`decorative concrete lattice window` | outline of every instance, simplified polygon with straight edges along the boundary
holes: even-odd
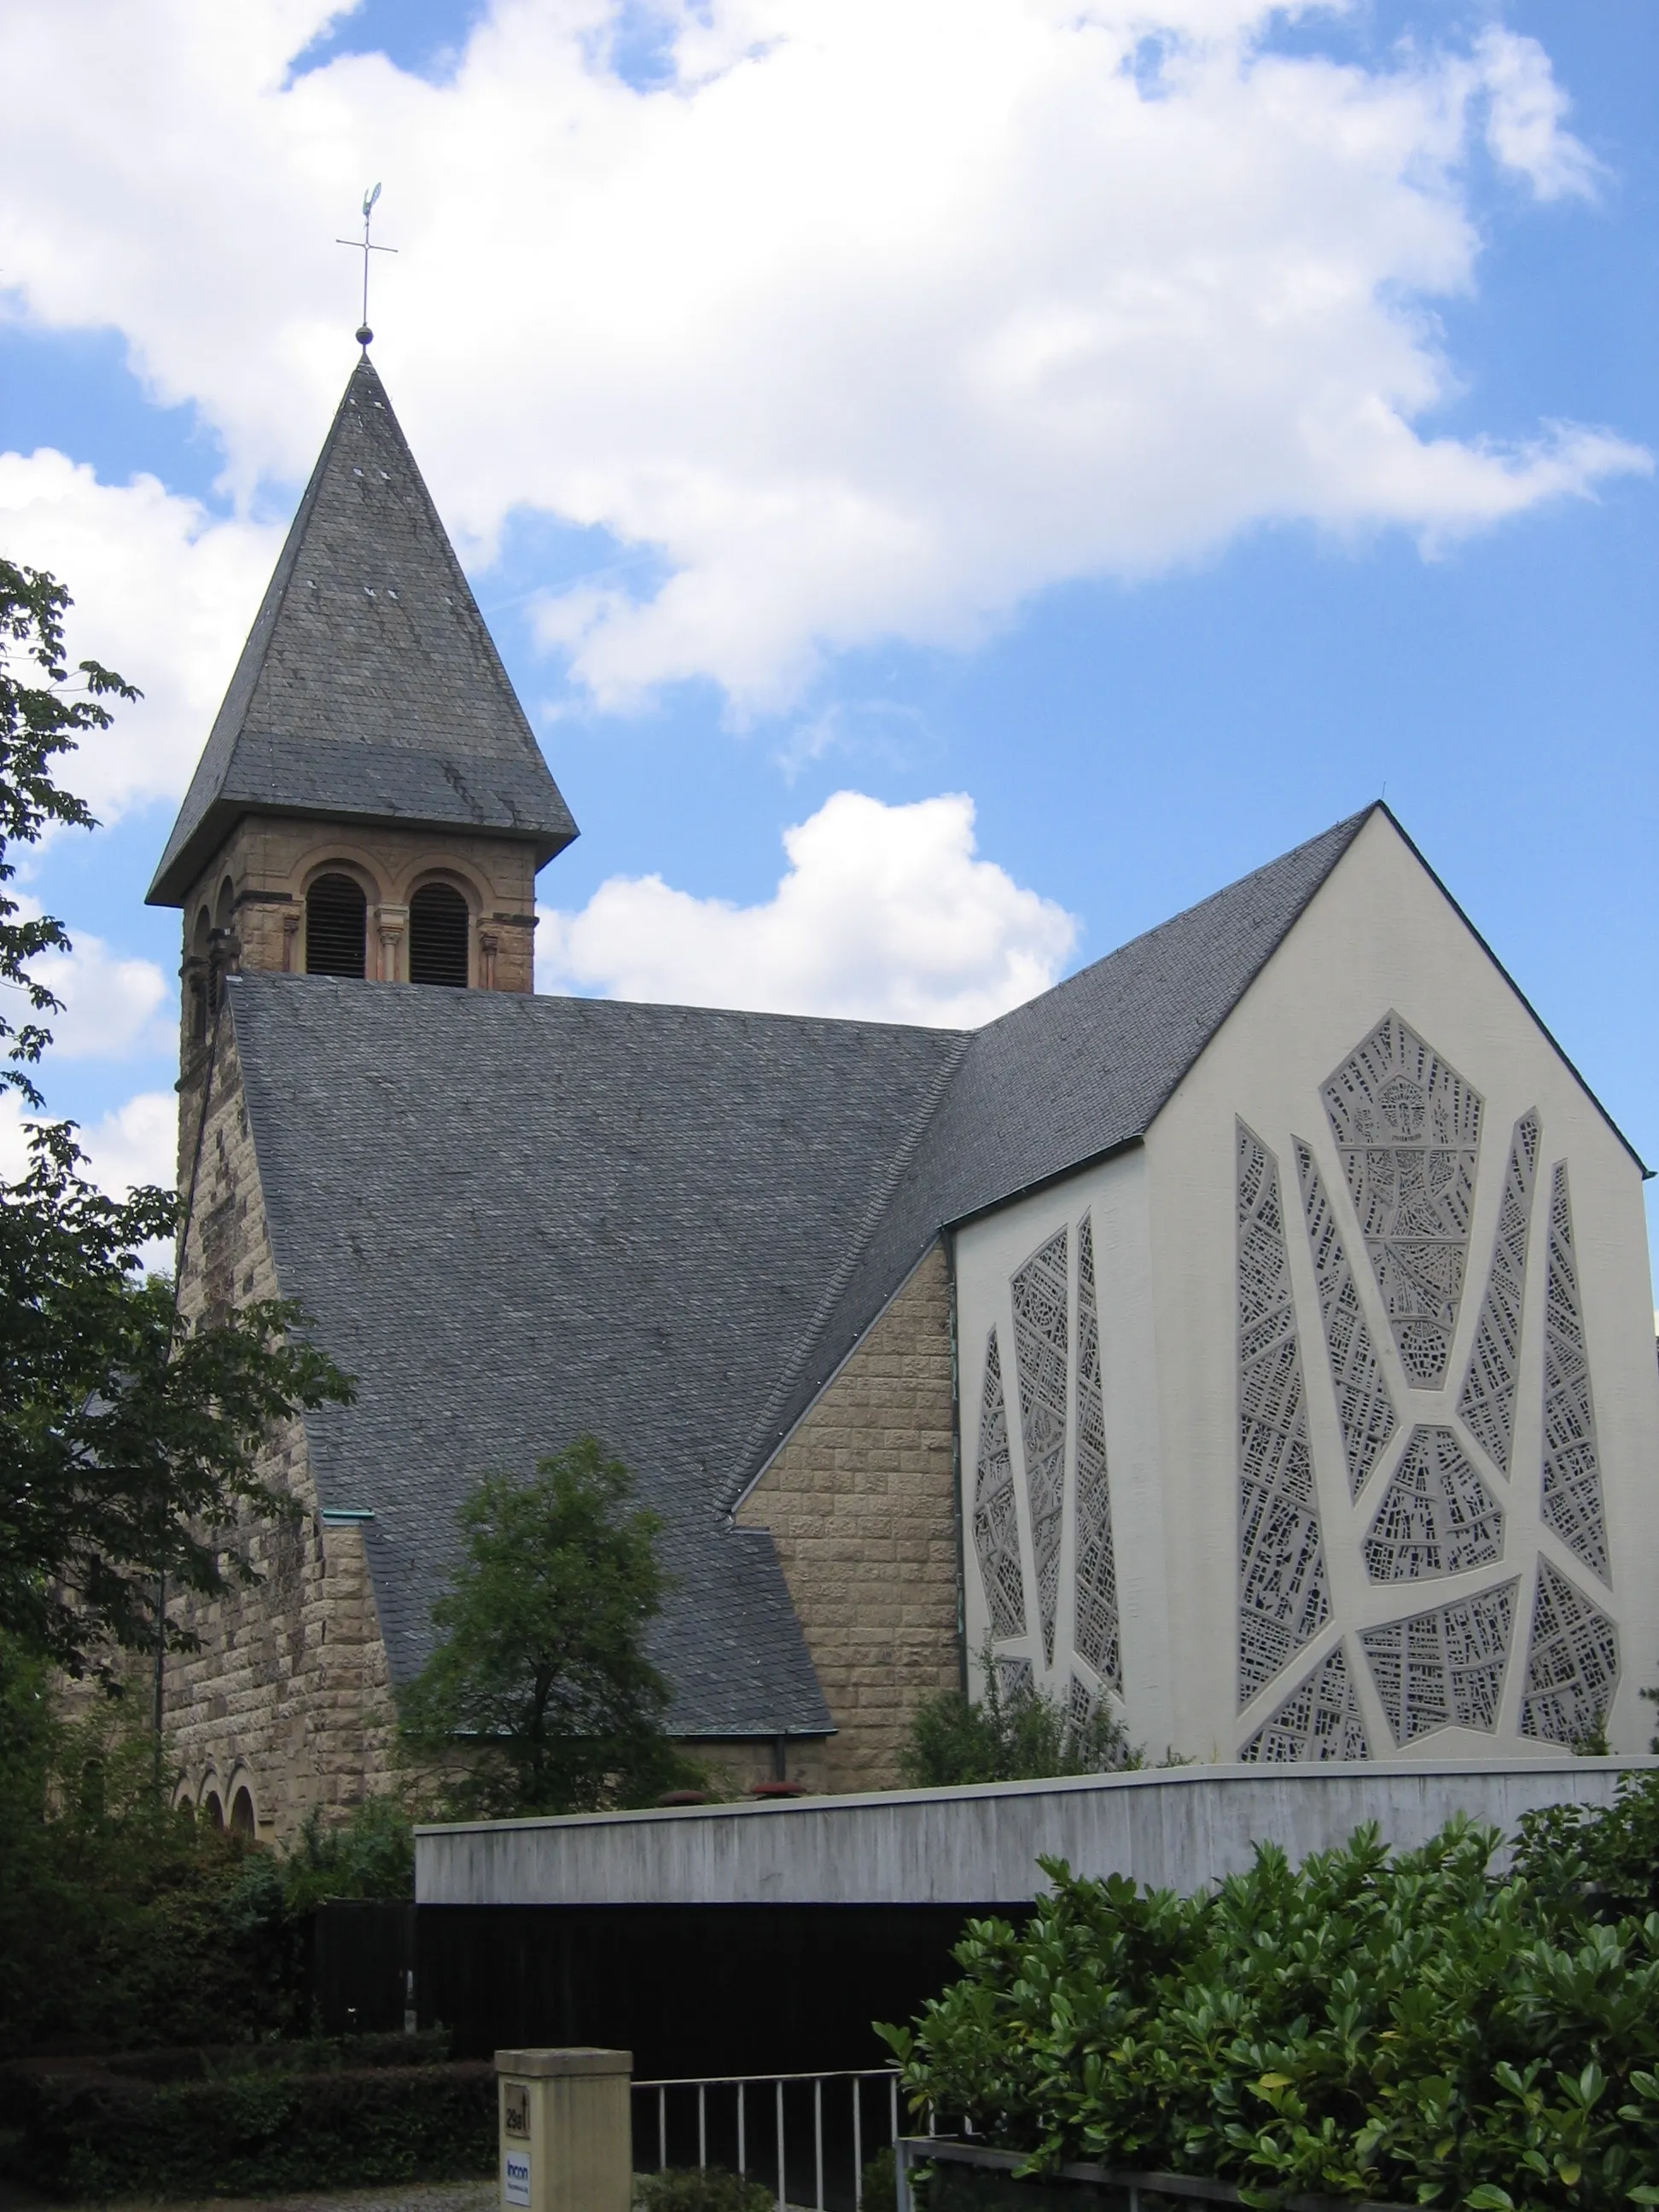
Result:
[[[1461,1571],[1501,1559],[1504,1547],[1504,1512],[1472,1466],[1451,1428],[1421,1425],[1412,1431],[1400,1465],[1389,1481],[1364,1546],[1367,1573],[1373,1582],[1408,1581]]]
[[[1402,1744],[1449,1723],[1490,1732],[1496,1729],[1509,1653],[1517,1582],[1363,1632],[1360,1639],[1395,1741]]]
[[[1364,1759],[1371,1755],[1342,1645],[1339,1644],[1241,1749],[1241,1760],[1272,1763]]]
[[[1237,1164],[1240,1440],[1239,1705],[1245,1705],[1322,1626],[1330,1613],[1276,1158],[1241,1121],[1237,1124]]]
[[[1540,1560],[1520,1731],[1526,1736],[1574,1746],[1597,1736],[1605,1725],[1620,1674],[1616,1625],[1549,1562]]]
[[[1350,1261],[1310,1146],[1297,1139],[1294,1148],[1348,1471],[1351,1494],[1357,1497],[1395,1431],[1397,1419],[1364,1315]]]
[[[1322,1094],[1345,1175],[1407,1378],[1415,1388],[1443,1387],[1462,1290],[1482,1114],[1480,1096],[1395,1014],[1391,1012],[1326,1083]]]
[[[1550,1208],[1544,1355],[1542,1514],[1546,1524],[1606,1583],[1610,1582],[1595,1413],[1577,1269],[1566,1166],[1564,1161],[1554,1167]]]
[[[975,1552],[994,1635],[1010,1638],[1024,1632],[1024,1601],[1016,1501],[997,1336],[994,1328],[988,1335],[981,1401],[973,1520]]]
[[[1005,1703],[1030,1696],[1035,1691],[1035,1674],[1030,1660],[1022,1656],[999,1657],[995,1662],[999,1693]]]
[[[1540,1118],[1534,1109],[1516,1123],[1501,1203],[1492,1263],[1472,1353],[1458,1401],[1458,1411],[1477,1441],[1503,1473],[1510,1473],[1519,1363],[1528,1241],[1540,1139]]]
[[[1079,1677],[1073,1673],[1069,1680],[1066,1696],[1066,1717],[1068,1727],[1074,1739],[1082,1737],[1091,1725],[1097,1705],[1097,1696]]]
[[[1067,1231],[1063,1227],[1014,1273],[1012,1289],[1027,1499],[1043,1650],[1050,1666],[1054,1658],[1064,1499],[1069,1344],[1068,1324]]]
[[[1103,1682],[1121,1692],[1119,1615],[1105,1437],[1098,1317],[1091,1218],[1085,1213],[1079,1227],[1079,1352],[1074,1595],[1074,1643],[1077,1651]]]

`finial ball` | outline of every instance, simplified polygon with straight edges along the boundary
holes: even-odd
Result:
[[[355,334],[356,342],[366,349],[373,341],[374,333],[366,322],[358,327]]]

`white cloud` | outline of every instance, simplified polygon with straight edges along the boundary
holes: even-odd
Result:
[[[61,768],[61,777],[105,821],[152,798],[181,792],[205,738],[277,551],[280,532],[245,520],[216,519],[194,500],[171,495],[150,475],[118,487],[100,482],[93,470],[48,448],[27,456],[0,453],[0,550],[14,561],[50,570],[74,595],[66,632],[71,662],[88,656],[115,668],[146,694],[137,706],[106,701],[116,719],[110,731],[89,734]]]
[[[138,1094],[82,1132],[81,1142],[91,1162],[94,1179],[112,1194],[124,1195],[137,1184],[155,1184],[171,1190],[176,1183],[177,1167],[178,1099],[171,1091]]]
[[[1586,149],[1564,126],[1570,103],[1554,78],[1548,55],[1537,40],[1493,26],[1483,33],[1476,48],[1481,76],[1490,95],[1486,127],[1487,143],[1496,161],[1526,175],[1538,198],[1546,201],[1570,196],[1591,197],[1594,191],[1598,167]]]
[[[63,1012],[42,1017],[52,1031],[53,1059],[124,1059],[146,1053],[171,1051],[177,1044],[168,983],[161,969],[150,961],[115,953],[98,937],[75,932],[70,953],[44,953],[30,963],[30,973],[63,1002]]]
[[[154,1184],[170,1190],[175,1185],[178,1103],[172,1092],[139,1093],[78,1133],[77,1140],[89,1164],[82,1172],[113,1196],[125,1197],[137,1184]],[[28,1124],[34,1119],[21,1104],[15,1091],[0,1092],[0,1174],[15,1180],[25,1171],[27,1158]]]
[[[1077,925],[1057,904],[1017,884],[997,865],[975,857],[973,800],[958,793],[891,807],[857,792],[842,791],[783,837],[790,866],[769,901],[749,907],[691,896],[653,877],[608,880],[577,915],[544,911],[538,936],[538,987],[584,990],[627,999],[963,1027],[980,1024],[1052,984],[1076,940]]]
[[[173,1093],[139,1093],[76,1134],[86,1159],[80,1172],[114,1198],[125,1198],[137,1185],[155,1185],[169,1190],[175,1187],[178,1103]],[[0,1177],[20,1179],[27,1166],[29,1119],[14,1091],[0,1092]],[[142,1273],[171,1273],[174,1255],[170,1242],[154,1241],[138,1249]]]
[[[376,268],[380,361],[441,501],[477,554],[522,504],[656,550],[668,580],[647,600],[590,580],[541,606],[540,629],[601,701],[623,705],[665,680],[713,677],[742,710],[787,706],[825,652],[889,638],[969,643],[1048,585],[1083,575],[1139,576],[1205,555],[1262,522],[1403,527],[1436,539],[1481,527],[1647,461],[1617,437],[1565,425],[1516,448],[1435,434],[1433,410],[1455,386],[1429,309],[1473,286],[1479,257],[1468,164],[1482,144],[1547,198],[1585,190],[1592,172],[1540,46],[1504,32],[1375,70],[1264,49],[1269,0],[663,0],[670,79],[641,92],[608,66],[622,0],[493,0],[442,85],[354,56],[289,82],[287,64],[331,14],[326,0],[9,0],[0,46],[11,102],[0,258],[25,312],[47,325],[118,325],[160,398],[197,399],[226,440],[233,486],[307,467],[349,356],[353,267],[335,243],[367,179],[386,179],[380,234],[401,253]]]

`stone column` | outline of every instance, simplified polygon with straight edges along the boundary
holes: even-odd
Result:
[[[382,904],[374,910],[380,945],[379,980],[392,981],[403,980],[401,945],[406,931],[409,912],[407,905]]]
[[[503,2212],[629,2212],[633,2191],[631,2130],[631,2052],[597,2048],[497,2050],[501,2202]]]

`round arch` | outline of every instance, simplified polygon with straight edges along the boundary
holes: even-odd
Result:
[[[371,896],[363,885],[358,871],[346,865],[324,863],[307,879],[304,900],[305,972],[362,980],[368,973],[368,915]]]
[[[471,980],[471,947],[475,908],[465,891],[449,877],[434,874],[412,890],[409,903],[408,976],[412,984],[465,988]]]

